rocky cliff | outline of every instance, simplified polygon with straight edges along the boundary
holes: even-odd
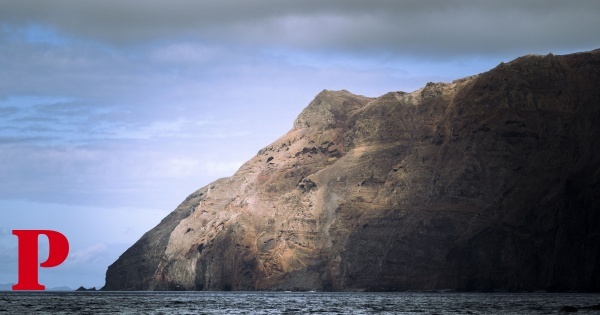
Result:
[[[356,95],[343,91],[322,91],[297,118],[291,131],[265,148],[230,177],[220,179],[193,193],[174,211],[123,254],[107,271],[105,290],[423,290],[446,289],[487,291],[502,290],[600,291],[600,50],[561,56],[525,56],[481,74],[448,83],[431,83],[413,93],[391,92],[375,99]]]

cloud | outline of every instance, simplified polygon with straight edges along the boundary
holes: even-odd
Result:
[[[496,55],[500,52],[543,52],[581,48],[592,48],[599,43],[600,35],[594,31],[600,28],[600,22],[597,18],[600,8],[600,2],[587,0],[569,1],[476,1],[379,1],[375,3],[363,1],[323,1],[311,0],[294,2],[261,0],[240,2],[231,0],[214,2],[184,0],[174,1],[106,1],[86,2],[64,0],[51,2],[23,1],[0,4],[0,19],[14,25],[28,25],[33,21],[54,27],[59,32],[82,39],[99,41],[116,45],[133,45],[182,38],[278,48],[288,48],[316,52],[334,52],[350,54],[386,54],[390,55],[442,57],[464,55]]]
[[[69,265],[79,265],[84,264],[88,265],[97,263],[102,257],[108,249],[107,245],[103,243],[96,243],[85,248],[78,250],[70,252],[67,259],[65,263]]]

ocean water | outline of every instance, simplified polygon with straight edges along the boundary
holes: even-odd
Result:
[[[372,314],[561,314],[563,306],[574,306],[579,308],[578,314],[600,314],[600,310],[594,310],[586,307],[600,304],[600,294],[552,294],[548,293],[532,294],[435,293],[363,293],[297,292],[0,292],[0,314],[229,314]]]

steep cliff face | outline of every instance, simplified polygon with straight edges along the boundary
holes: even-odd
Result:
[[[563,56],[525,56],[481,74],[445,84],[433,82],[412,93],[392,92],[375,99],[340,91],[322,91],[298,117],[292,130],[256,155],[229,178],[220,179],[194,193],[155,228],[147,233],[107,270],[106,290],[273,290],[281,289],[320,290],[419,290],[442,289],[473,290],[554,290],[600,291],[600,50]]]

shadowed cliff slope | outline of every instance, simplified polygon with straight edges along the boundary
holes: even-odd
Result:
[[[291,131],[265,148],[230,177],[218,180],[192,194],[172,213],[123,254],[107,271],[105,290],[419,290],[447,289],[489,291],[496,290],[600,291],[600,50],[561,56],[525,56],[481,74],[449,83],[431,83],[412,93],[392,92],[373,99],[342,91],[322,91],[297,118]]]

